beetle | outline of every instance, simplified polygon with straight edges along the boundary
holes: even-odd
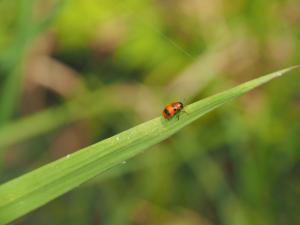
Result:
[[[162,113],[163,117],[168,120],[172,118],[176,115],[178,115],[178,119],[179,119],[179,115],[178,113],[183,110],[184,106],[182,102],[176,101],[178,102],[174,102],[167,105],[164,109]]]

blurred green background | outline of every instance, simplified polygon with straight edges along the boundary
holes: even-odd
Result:
[[[150,119],[161,114],[163,107],[170,102],[180,100],[187,104],[266,73],[299,63],[300,55],[300,0],[238,0],[234,1],[216,0],[76,0],[70,1],[48,0],[1,0],[0,5],[0,183],[5,182],[49,162]],[[297,71],[290,75],[275,81],[211,113],[145,153],[98,177],[15,222],[14,224],[49,225],[55,224],[158,225],[239,225],[300,224],[300,77]]]

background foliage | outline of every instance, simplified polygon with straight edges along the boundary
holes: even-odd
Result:
[[[122,1],[80,0],[69,1],[47,0],[1,0],[0,8],[0,183],[4,182],[83,147],[112,135],[158,115],[165,104],[175,100],[192,101],[212,94],[259,75],[298,63],[300,56],[300,3],[296,0],[251,1],[193,0],[182,1],[126,0]],[[19,220],[15,224],[143,224],[238,224],[300,224],[298,200],[300,196],[299,121],[300,77],[291,75],[276,81],[210,114],[144,154],[97,178]]]

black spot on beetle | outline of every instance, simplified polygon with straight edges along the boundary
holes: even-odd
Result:
[[[167,115],[172,115],[170,113],[166,108],[164,111]]]

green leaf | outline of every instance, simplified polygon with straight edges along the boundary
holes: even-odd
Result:
[[[1,66],[4,66],[5,71],[7,74],[6,78],[2,87],[0,98],[0,125],[7,124],[14,112],[18,104],[21,93],[20,93],[23,76],[23,62],[26,57],[27,51],[31,43],[37,35],[47,28],[46,24],[49,24],[57,17],[58,13],[61,8],[61,3],[54,7],[42,22],[36,25],[32,17],[36,2],[35,0],[21,0],[19,6],[19,15],[16,38],[15,42],[5,53],[0,55],[0,60]]]
[[[86,118],[102,113],[107,110],[100,105],[109,102],[113,102],[120,105],[120,101],[116,102],[113,96],[108,96],[108,91],[102,89],[92,93],[83,94],[79,97],[68,102],[56,107],[48,109],[42,111],[8,124],[6,126],[0,127],[0,156],[6,150],[8,146],[48,132],[52,130],[56,129],[64,125],[81,119]],[[89,106],[89,110],[85,110],[84,106]],[[95,100],[97,99],[104,99],[100,102]],[[36,126],[32,126],[33,123]]]
[[[100,142],[82,149],[79,151],[53,162],[6,183],[0,186],[0,224],[5,224],[12,221],[29,212],[43,205],[53,199],[73,189],[88,180],[134,156],[142,152],[147,148],[156,144],[167,138],[203,115],[231,100],[257,87],[298,67],[294,66],[253,80],[208,98],[203,99],[185,107],[186,113],[181,113],[179,120],[175,119],[167,120],[161,116],[139,125]]]

